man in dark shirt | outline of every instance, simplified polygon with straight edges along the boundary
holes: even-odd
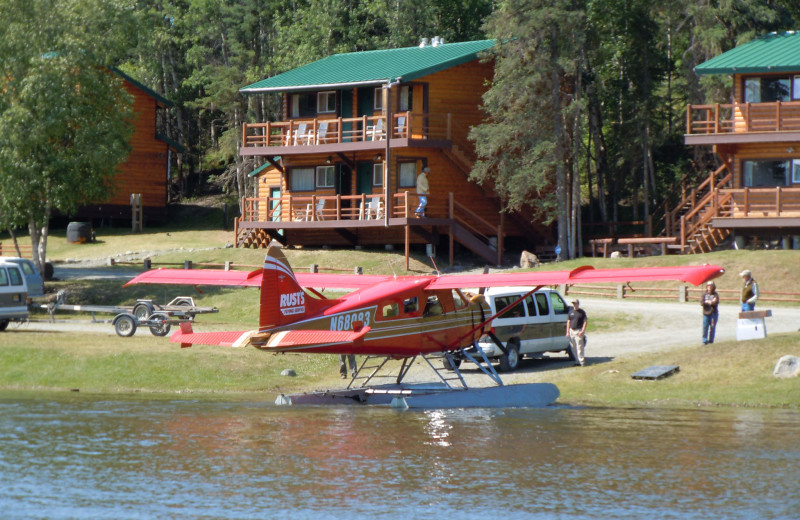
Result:
[[[566,335],[570,340],[570,347],[577,366],[585,366],[584,352],[586,341],[585,332],[588,321],[585,311],[580,308],[580,303],[577,299],[572,302],[572,308],[568,314],[568,319],[566,323]]]

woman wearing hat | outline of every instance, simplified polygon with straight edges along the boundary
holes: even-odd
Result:
[[[718,312],[719,296],[716,290],[716,286],[713,281],[709,281],[706,286],[706,292],[702,295],[701,303],[703,310],[703,329],[702,344],[706,345],[714,342],[715,328],[718,321]]]

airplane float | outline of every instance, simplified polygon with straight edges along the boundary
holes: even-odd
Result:
[[[497,373],[474,343],[484,335],[493,336],[490,326],[493,319],[517,303],[512,304],[490,316],[480,291],[489,287],[532,287],[522,298],[545,286],[593,283],[676,280],[699,285],[723,274],[724,270],[715,265],[605,269],[595,269],[590,266],[560,271],[408,276],[307,273],[294,273],[280,247],[269,246],[263,268],[251,272],[209,270],[157,269],[144,272],[125,284],[168,284],[261,287],[259,329],[250,331],[194,332],[188,321],[169,340],[187,348],[196,344],[235,347],[252,346],[264,351],[278,353],[287,352],[366,355],[347,389],[278,397],[277,404],[319,404],[340,403],[390,404],[397,407],[536,407],[550,405],[560,395],[556,386],[548,383],[504,385]],[[416,357],[421,357],[440,379],[434,384],[402,383]],[[462,359],[472,362],[494,381],[495,386],[474,388],[467,385],[458,367]],[[391,384],[370,385],[386,375],[383,370],[390,359],[402,360],[401,365]],[[353,291],[340,297],[326,298],[320,289],[349,289]],[[446,372],[436,367],[431,361],[439,357]],[[468,293],[463,288],[477,288],[479,293]],[[505,353],[507,346],[492,338]]]

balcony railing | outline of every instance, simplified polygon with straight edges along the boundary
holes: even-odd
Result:
[[[377,141],[384,141],[387,137],[386,115],[366,116],[354,118],[302,119],[277,122],[255,123],[244,123],[242,133],[242,142],[244,147],[309,146]],[[432,139],[451,139],[453,122],[450,114],[427,115],[404,112],[392,115],[391,138]]]
[[[739,218],[746,217],[791,217],[796,218],[800,217],[800,188],[775,187],[777,188],[757,188],[725,189],[719,190],[721,197],[729,198],[730,202],[724,205],[720,205],[721,209],[719,216]]]
[[[717,134],[753,132],[779,132],[800,131],[800,101],[780,102],[719,104],[707,105],[688,105],[687,110],[687,134]]]
[[[243,198],[240,221],[255,222],[304,222],[378,220],[385,217],[385,198],[383,194],[363,194],[359,195],[306,196],[286,195],[280,197]],[[419,201],[418,194],[407,192],[392,194],[391,218],[412,218]],[[426,213],[427,217],[445,217],[447,212],[447,204],[444,200],[440,203],[427,206]]]

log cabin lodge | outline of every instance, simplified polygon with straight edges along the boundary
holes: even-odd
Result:
[[[414,47],[350,53],[334,55],[242,88],[244,94],[279,93],[283,115],[279,121],[248,122],[243,125],[240,155],[264,158],[265,164],[250,174],[257,179],[255,195],[241,200],[241,217],[235,222],[236,246],[265,247],[272,239],[288,245],[343,246],[404,244],[407,262],[411,243],[446,247],[452,265],[454,247],[465,247],[491,263],[501,263],[505,240],[527,237],[541,238],[548,235],[520,215],[504,215],[496,195],[468,179],[475,157],[474,146],[468,139],[469,128],[482,122],[481,97],[493,75],[493,62],[481,58],[481,53],[496,45],[494,40],[448,43],[436,38]],[[419,201],[415,186],[419,173],[429,167],[430,194],[425,216],[418,219],[414,213]]]

